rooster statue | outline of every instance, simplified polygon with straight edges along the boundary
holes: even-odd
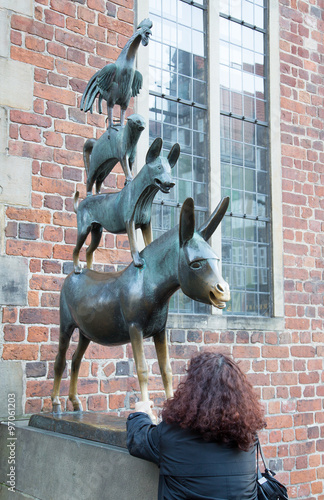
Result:
[[[115,63],[110,63],[94,74],[88,83],[82,97],[80,109],[86,111],[93,112],[93,104],[97,96],[99,96],[98,103],[99,113],[102,114],[102,100],[106,99],[108,110],[108,127],[113,126],[113,108],[115,104],[121,106],[120,122],[122,126],[124,125],[125,115],[130,99],[138,94],[142,86],[142,74],[134,68],[136,53],[141,41],[143,46],[147,46],[149,42],[149,38],[152,33],[151,29],[153,24],[151,20],[147,18],[140,23],[136,31],[126,44]]]

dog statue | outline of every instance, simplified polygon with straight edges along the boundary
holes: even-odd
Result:
[[[171,170],[177,162],[180,152],[180,147],[178,143],[173,145],[167,158],[160,156],[162,145],[162,138],[156,138],[148,150],[146,157],[146,163],[133,180],[120,191],[116,193],[99,194],[95,196],[88,196],[78,204],[79,192],[74,196],[74,209],[77,214],[77,228],[78,232],[77,241],[73,254],[74,272],[80,274],[79,255],[81,248],[91,231],[91,242],[86,252],[87,267],[92,268],[93,253],[99,245],[103,229],[115,234],[127,233],[132,257],[136,267],[142,267],[145,261],[140,257],[136,242],[135,231],[139,227],[142,231],[145,245],[152,243],[151,213],[153,200],[157,192],[169,193],[170,189],[175,185],[171,176]]]

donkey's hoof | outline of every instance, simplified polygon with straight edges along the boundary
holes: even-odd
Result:
[[[76,274],[80,274],[82,271],[82,269],[80,265],[76,265],[78,266],[74,266],[74,273]]]

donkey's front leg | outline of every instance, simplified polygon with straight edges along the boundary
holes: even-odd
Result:
[[[172,380],[172,371],[170,362],[169,357],[169,353],[167,341],[167,335],[165,330],[154,336],[155,345],[159,366],[160,370],[166,395],[167,399],[173,396]]]
[[[131,324],[129,328],[130,339],[131,341],[139,383],[142,397],[142,401],[149,401],[148,390],[148,370],[147,365],[144,354],[143,335],[142,329],[136,324]],[[150,410],[149,414],[153,422],[156,420],[152,412]]]

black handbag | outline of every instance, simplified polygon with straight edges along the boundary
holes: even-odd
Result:
[[[275,473],[269,469],[267,467],[259,439],[257,437],[257,496],[258,500],[288,500],[288,493],[286,487],[274,478]],[[259,453],[260,453],[264,466],[265,471],[262,474],[259,467]]]

